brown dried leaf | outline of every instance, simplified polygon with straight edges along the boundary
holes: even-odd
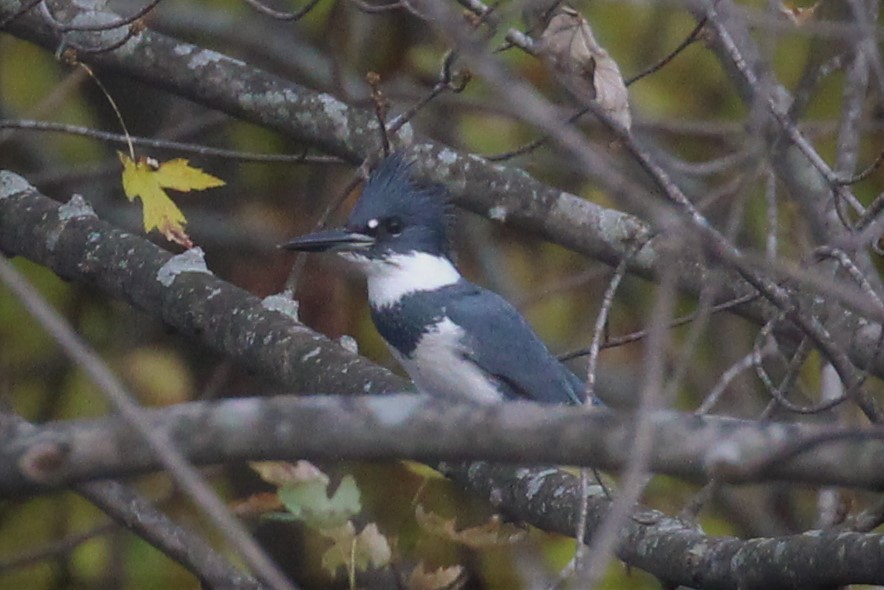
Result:
[[[421,505],[417,505],[415,513],[416,520],[420,527],[427,532],[466,546],[477,549],[481,548],[496,547],[513,544],[522,540],[526,535],[526,531],[511,525],[503,523],[499,515],[494,515],[484,524],[474,527],[457,530],[455,519],[446,519],[437,514],[425,511]]]
[[[283,505],[276,493],[270,492],[264,492],[250,496],[244,500],[237,501],[231,504],[231,509],[234,514],[241,518],[253,518],[269,512],[275,512],[283,509]]]
[[[538,53],[553,71],[558,81],[582,103],[593,100],[600,106],[603,111],[628,130],[631,126],[631,117],[628,101],[628,93],[618,65],[597,42],[587,21],[576,10],[562,5],[552,17],[538,42]]]
[[[451,590],[462,587],[465,580],[462,576],[464,569],[460,566],[456,565],[447,567],[441,567],[432,572],[426,571],[423,561],[420,561],[411,572],[406,582],[406,586],[407,590]]]
[[[815,12],[821,3],[821,0],[819,0],[811,6],[807,7],[799,7],[793,2],[780,2],[779,11],[795,25],[800,26],[804,24],[814,16]]]

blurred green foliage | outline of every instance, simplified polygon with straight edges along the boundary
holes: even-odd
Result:
[[[147,21],[150,27],[188,29],[199,42],[298,81],[296,65],[324,73],[341,85],[322,87],[352,104],[369,107],[364,77],[369,70],[381,72],[383,89],[397,114],[423,96],[435,81],[446,48],[444,40],[415,19],[399,13],[376,15],[361,13],[346,2],[323,1],[301,22],[267,27],[266,45],[294,41],[304,46],[285,58],[257,52],[237,26],[216,35],[206,34],[198,19],[171,22],[163,11],[188,5],[210,16],[233,14],[245,24],[269,20],[238,1],[166,0]],[[180,198],[194,241],[206,249],[210,267],[218,275],[261,296],[281,289],[292,260],[271,247],[289,236],[308,231],[352,176],[348,168],[251,164],[196,157],[194,163],[229,183],[215,195]],[[197,588],[197,583],[180,567],[131,534],[102,530],[91,540],[58,548],[31,565],[15,565],[20,557],[103,524],[105,516],[71,493],[59,493],[0,504],[0,587],[36,590],[59,588]],[[148,405],[272,391],[274,385],[165,330],[161,323],[23,260],[15,263]],[[500,225],[472,219],[481,229],[457,232],[461,267],[471,279],[498,289],[522,306],[532,323],[556,352],[587,345],[611,269]],[[753,145],[743,126],[749,113],[715,56],[699,41],[660,71],[633,84],[629,94],[637,129],[651,143],[688,162],[704,162]],[[416,496],[438,511],[481,523],[489,508],[441,481],[425,481],[397,464],[336,466],[357,475],[366,509],[405,550],[423,555],[433,565],[468,562],[489,588],[518,588],[518,550],[505,547],[466,557],[462,548],[427,540],[409,517]],[[106,415],[103,398],[5,289],[0,286],[0,400],[31,421]],[[71,135],[0,131],[0,168],[16,170],[47,194],[64,201],[76,191],[85,195],[103,218],[138,233],[140,212],[123,198],[113,147]],[[57,62],[51,53],[0,31],[0,118],[49,120],[120,132],[106,101],[83,72]],[[297,153],[306,146],[256,126],[216,116],[203,107],[163,93],[147,96],[143,85],[98,71],[133,129],[153,129],[155,135],[238,150]],[[684,39],[696,23],[675,3],[598,1],[577,2],[627,79],[654,63]],[[445,94],[416,115],[414,126],[424,135],[477,154],[504,153],[538,137],[535,131],[514,118],[479,79],[461,94]],[[310,326],[333,337],[354,335],[368,358],[395,367],[370,321],[361,283],[335,262],[310,259],[299,282],[301,317]],[[710,318],[691,358],[691,370],[670,406],[692,411],[730,365],[750,350],[758,327],[720,313]],[[777,504],[776,517],[762,524],[746,515],[768,509],[780,490],[729,490],[701,512],[700,522],[709,534],[775,535],[793,521],[807,522],[814,498],[808,492]],[[800,83],[810,56],[826,50],[813,35],[777,22],[756,32],[780,80],[791,90]],[[720,196],[708,209],[717,223],[736,210],[742,221],[737,242],[762,253],[769,228],[763,181],[756,179]],[[596,185],[581,180],[558,153],[546,146],[512,161],[544,181],[608,207],[624,208]],[[836,73],[820,81],[805,116],[816,125],[815,142],[825,159],[833,158],[844,78]],[[640,279],[627,278],[614,303],[608,328],[613,336],[644,329],[658,288]],[[299,530],[272,550],[293,571],[309,572],[307,579],[318,587],[327,583],[317,561],[325,547],[309,531]],[[620,379],[624,404],[636,393],[646,355],[640,342],[602,353],[602,371]],[[694,498],[699,486],[659,476],[647,488],[643,501],[674,514]],[[808,250],[800,213],[785,200],[779,204],[780,253],[799,260]],[[573,557],[574,541],[532,530],[528,538],[551,577]],[[751,375],[731,387],[720,410],[751,418],[767,403]],[[566,101],[539,61],[512,48],[504,53],[506,62],[545,95]],[[233,468],[212,470],[211,476],[231,501],[262,489],[254,476]],[[658,584],[647,575],[613,563],[601,588],[655,588]],[[148,477],[133,481],[178,518],[193,513],[185,502]],[[882,191],[884,176],[880,170],[856,192],[866,202]],[[675,363],[689,328],[673,329],[665,356]],[[882,146],[874,137],[861,142],[860,163],[870,162]],[[520,26],[504,1],[501,25],[491,44],[501,43],[506,26]],[[807,391],[818,388],[818,358],[802,374]],[[757,16],[775,20],[760,1],[739,3]],[[726,185],[739,168],[712,176],[713,186]],[[677,312],[695,311],[697,301],[684,299]],[[296,9],[304,2],[276,2],[279,9]],[[582,127],[591,138],[599,126],[586,122]]]

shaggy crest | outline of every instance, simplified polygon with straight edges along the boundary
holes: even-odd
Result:
[[[359,199],[351,213],[347,226],[350,231],[364,230],[372,220],[382,221],[396,216],[402,221],[404,241],[417,247],[423,247],[427,251],[436,251],[450,257],[451,253],[448,235],[451,207],[446,189],[442,185],[417,183],[410,175],[411,163],[399,154],[393,154],[382,160],[370,176]]]

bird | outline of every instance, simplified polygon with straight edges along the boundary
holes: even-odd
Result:
[[[465,279],[455,267],[449,233],[452,206],[444,185],[417,182],[410,171],[413,164],[398,152],[382,159],[370,175],[343,228],[324,230],[297,237],[280,246],[293,251],[336,253],[357,267],[367,278],[368,301],[374,325],[419,392],[452,400],[488,404],[508,400],[527,400],[544,404],[583,404],[585,397],[584,383],[553,356],[522,315],[503,297]]]

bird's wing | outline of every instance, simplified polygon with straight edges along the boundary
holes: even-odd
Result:
[[[471,284],[469,291],[446,305],[446,314],[467,333],[464,339],[464,355],[486,372],[496,378],[509,397],[527,399],[541,403],[564,404],[580,404],[583,400],[583,383],[553,356],[521,315],[505,300],[496,294]]]

